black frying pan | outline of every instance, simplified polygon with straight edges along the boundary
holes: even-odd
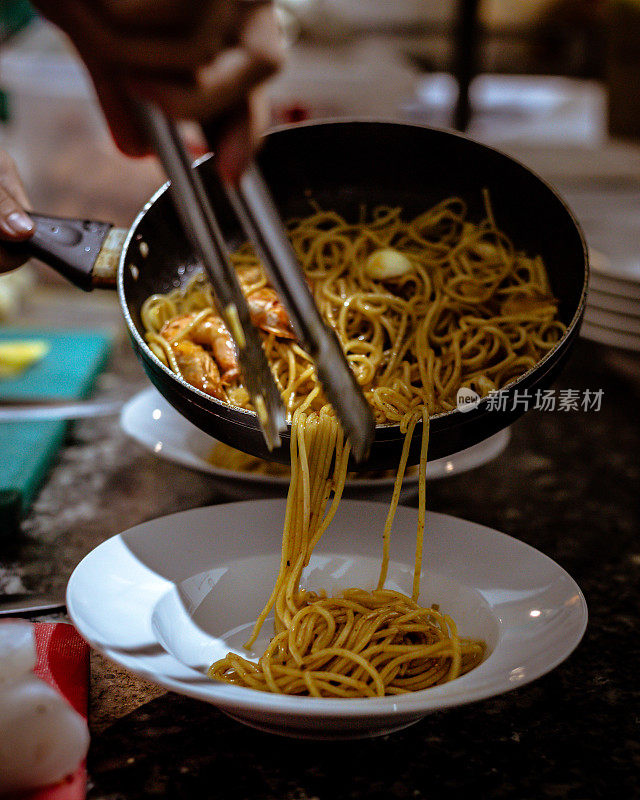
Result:
[[[497,224],[514,242],[517,248],[543,257],[567,332],[556,346],[537,365],[509,386],[502,409],[493,411],[485,399],[467,413],[456,410],[432,417],[429,459],[438,459],[480,442],[509,425],[524,412],[524,403],[513,403],[515,391],[531,393],[548,386],[557,375],[577,337],[585,306],[588,277],[586,246],[578,224],[565,204],[550,186],[518,162],[497,151],[454,133],[415,125],[367,121],[338,121],[305,124],[280,129],[267,136],[258,160],[283,218],[309,213],[309,194],[325,208],[334,209],[348,218],[357,218],[361,204],[399,204],[408,215],[416,215],[450,195],[463,196],[469,207],[471,220],[483,218],[482,189],[488,187]],[[166,185],[149,200],[131,226],[117,261],[117,288],[133,345],[152,383],[176,409],[205,432],[230,445],[266,459],[289,461],[289,435],[279,450],[268,453],[254,413],[227,405],[197,390],[170,371],[151,352],[145,343],[138,310],[148,296],[183,284],[198,267],[182,233]],[[74,243],[64,224],[38,221],[38,229],[64,240],[57,248],[54,267],[85,288],[109,279],[91,277],[91,258],[83,263],[84,238]],[[398,464],[403,438],[397,425],[378,426],[370,458],[359,469],[391,468]],[[239,226],[228,210],[220,212],[218,218],[229,245],[236,246],[241,238]],[[69,270],[66,241],[79,256],[79,264]],[[212,164],[206,159],[198,165],[206,184]],[[38,255],[51,263],[50,246],[41,243]],[[410,458],[413,463],[418,459],[419,439],[416,435]],[[83,221],[82,237],[98,224]]]

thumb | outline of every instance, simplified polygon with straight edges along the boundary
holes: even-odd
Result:
[[[34,224],[22,207],[17,201],[9,189],[0,182],[0,238],[20,241],[28,238],[34,233]]]

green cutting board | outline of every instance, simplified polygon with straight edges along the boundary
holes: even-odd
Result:
[[[43,359],[15,377],[0,379],[0,396],[4,399],[48,396],[69,399],[80,399],[88,396],[97,377],[106,365],[114,337],[109,331],[0,328],[0,341],[15,340],[43,340],[49,343],[49,350]],[[8,527],[15,527],[15,519],[28,510],[51,464],[64,440],[68,423],[64,421],[0,422],[0,536],[9,532]]]

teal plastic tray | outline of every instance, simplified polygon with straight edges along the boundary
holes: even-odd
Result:
[[[97,377],[106,365],[111,350],[113,335],[107,331],[0,328],[0,341],[41,339],[49,343],[50,349],[43,359],[16,377],[0,378],[0,395],[4,399],[47,396],[72,399],[86,398],[90,393]],[[68,421],[30,421],[22,422],[0,423],[0,534],[7,532],[6,528],[15,525],[15,517],[25,513],[29,508],[65,438]]]

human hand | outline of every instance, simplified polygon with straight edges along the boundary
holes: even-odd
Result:
[[[280,68],[283,58],[282,39],[271,3],[252,0],[202,0],[195,2],[175,0],[35,0],[35,5],[53,22],[69,35],[90,72],[113,137],[121,150],[131,156],[148,154],[149,148],[136,124],[132,98],[142,97],[155,101],[172,119],[191,119],[208,123],[208,130],[215,129],[215,141],[211,141],[221,173],[232,180],[237,178],[252,156],[268,120],[265,101],[259,90],[262,83]]]
[[[23,241],[29,238],[34,232],[34,225],[25,210],[29,205],[25,190],[20,179],[15,163],[6,151],[0,150],[0,273],[14,269],[22,265],[27,259],[8,252],[2,245],[2,241]]]

